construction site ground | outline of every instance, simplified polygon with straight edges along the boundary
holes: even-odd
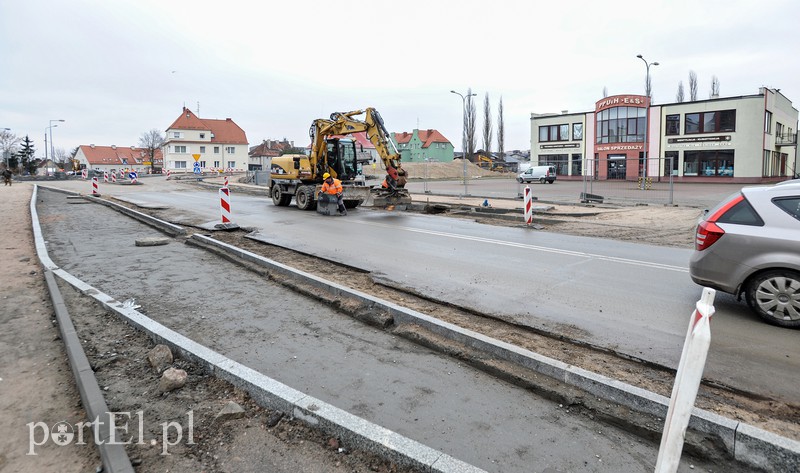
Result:
[[[358,453],[342,456],[332,439],[321,438],[301,424],[293,424],[285,419],[274,428],[266,428],[271,413],[261,412],[240,393],[221,383],[208,380],[185,392],[208,411],[208,415],[225,400],[234,399],[248,407],[248,419],[241,431],[228,426],[214,432],[204,432],[209,455],[186,454],[193,462],[184,470],[176,463],[170,471],[194,471],[200,465],[211,465],[207,471],[229,471],[221,465],[235,465],[241,454],[236,445],[244,445],[253,439],[272,445],[272,458],[297,454],[310,459],[310,465],[326,465],[321,471],[337,471],[335,467],[343,467],[342,471],[392,471],[395,467],[369,455]],[[335,279],[357,289],[365,291],[491,336],[667,396],[671,388],[673,373],[619,359],[615,356],[524,331],[501,322],[447,307],[381,286],[366,275],[343,269]],[[701,211],[696,208],[664,207],[597,207],[557,205],[542,205],[537,215],[545,231],[624,239],[660,245],[691,247],[694,226]],[[699,407],[796,439],[800,438],[800,421],[795,407],[749,397],[712,386],[703,386],[697,403]],[[48,312],[46,296],[43,292],[37,266],[30,246],[16,244],[4,247],[22,256],[16,261],[22,265],[5,265],[4,270],[28,271],[31,281],[21,283],[15,292],[13,285],[23,278],[10,277],[12,285],[7,294],[15,294],[13,304],[22,307],[38,307],[44,313]],[[498,225],[520,225],[520,222],[477,213],[485,199],[426,195],[415,195],[415,202],[446,205],[450,217],[475,219]],[[232,232],[219,236],[230,243],[313,273],[317,270],[318,262],[286,249],[262,245],[245,238],[243,232]],[[128,359],[140,360],[148,343],[122,324],[111,339],[136,339],[141,349],[110,363],[101,363],[109,373],[113,377],[112,367],[122,367],[137,378],[147,379]],[[38,320],[42,333],[51,333],[39,341],[40,346],[56,344],[56,354],[40,360],[58,366],[47,376],[66,376],[60,383],[69,384],[69,374],[57,347],[54,331],[47,315],[46,321]],[[72,406],[71,419],[80,419],[81,412],[68,388],[53,388],[52,399],[62,399],[64,405],[49,402],[47,407],[64,412],[65,406]],[[84,471],[86,465],[98,462],[88,451],[63,460],[64,449],[50,448],[54,463],[84,465],[75,471]],[[6,451],[0,450],[0,466],[11,465],[11,471],[27,471],[24,466],[29,459],[15,453],[21,445],[9,446]],[[87,333],[116,325],[111,318],[96,307],[88,311],[90,320],[101,321]],[[3,241],[23,241],[10,235],[24,235],[30,223],[16,219],[17,229],[5,227]],[[113,345],[88,344],[90,351],[101,355],[98,361],[119,350]],[[491,199],[492,208],[521,209],[521,202],[510,199]],[[27,390],[15,388],[8,399],[24,405],[28,401]],[[18,213],[24,199],[3,199],[6,212]],[[169,221],[169,210],[147,210],[147,212]],[[9,321],[29,320],[28,309],[10,317]],[[5,342],[0,353],[4,357],[10,356],[12,343]],[[239,185],[239,192],[264,192],[256,187]],[[17,186],[14,196],[24,195],[30,190],[26,186]],[[32,296],[18,296],[29,288],[35,289]],[[259,430],[269,439],[252,436]],[[136,458],[144,462],[148,454],[144,452]],[[176,405],[183,406],[186,400],[179,397]],[[167,185],[198,185],[192,182]],[[0,385],[7,390],[6,376]],[[35,355],[29,354],[21,358],[30,359]],[[80,186],[72,181],[66,186]],[[146,389],[141,385],[131,390]],[[31,332],[33,327],[19,330]]]

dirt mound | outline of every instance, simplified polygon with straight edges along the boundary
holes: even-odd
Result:
[[[462,178],[464,174],[463,160],[457,159],[450,162],[441,162],[421,163],[403,162],[402,166],[407,172],[410,179],[422,179],[426,178],[433,179],[453,179]],[[470,178],[496,176],[505,176],[509,175],[484,169],[468,161],[467,164],[467,176]]]

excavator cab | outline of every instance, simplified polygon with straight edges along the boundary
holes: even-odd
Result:
[[[323,168],[321,173],[328,172],[329,169],[334,171],[334,175],[341,181],[352,181],[357,177],[358,165],[356,157],[356,150],[355,141],[351,139],[339,138],[330,138],[326,140],[326,158],[322,162]]]

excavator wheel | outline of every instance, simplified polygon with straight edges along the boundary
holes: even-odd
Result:
[[[287,206],[290,204],[292,196],[283,192],[282,191],[279,185],[275,185],[272,187],[271,194],[272,200],[274,205],[279,206]]]
[[[317,203],[314,197],[314,187],[310,186],[301,186],[297,191],[295,196],[296,202],[297,207],[302,210],[315,210],[317,206]]]

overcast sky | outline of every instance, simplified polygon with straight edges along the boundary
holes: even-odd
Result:
[[[298,1],[48,0],[0,0],[0,125],[20,136],[29,135],[43,157],[45,131],[51,120],[66,119],[52,130],[55,147],[68,150],[83,144],[136,146],[142,133],[154,128],[164,132],[186,106],[203,118],[232,118],[245,132],[251,146],[265,139],[288,139],[305,147],[311,121],[334,112],[376,107],[390,132],[435,128],[461,150],[462,100],[449,90],[476,92],[478,147],[482,147],[483,100],[488,95],[496,128],[498,99],[504,100],[505,150],[530,148],[530,113],[592,110],[606,86],[609,94],[643,93],[646,66],[636,55],[661,64],[650,68],[655,103],[673,102],[681,79],[688,93],[688,71],[697,72],[700,99],[707,99],[713,74],[719,78],[722,96],[756,95],[760,86],[779,88],[797,107],[800,102],[800,63],[798,59],[800,3],[795,0],[490,1],[456,0],[341,2],[309,0]]]

